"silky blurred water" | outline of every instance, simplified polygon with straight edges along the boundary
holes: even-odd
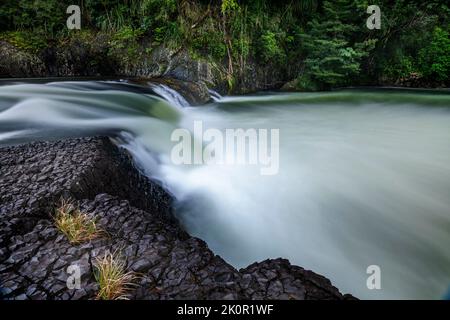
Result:
[[[335,93],[274,95],[223,98],[205,107],[181,109],[149,94],[118,91],[118,87],[60,85],[31,85],[0,87],[0,144],[14,144],[32,140],[96,134],[107,134],[119,138],[145,172],[160,180],[177,198],[176,213],[189,232],[205,240],[215,252],[238,268],[266,258],[286,257],[293,263],[327,276],[343,292],[367,299],[388,298],[442,298],[450,282],[450,95],[396,91],[347,91]],[[170,132],[179,127],[192,129],[195,120],[202,120],[205,128],[263,128],[280,130],[280,166],[278,175],[262,176],[255,165],[218,166],[175,166],[170,160]],[[381,269],[381,290],[369,290],[366,285],[368,265],[378,265]]]

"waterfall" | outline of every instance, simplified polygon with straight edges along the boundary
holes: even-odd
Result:
[[[183,108],[189,105],[179,93],[163,85],[154,85],[149,88],[116,83],[60,83],[49,85],[21,84],[0,87],[0,145],[86,135],[108,135],[119,139],[146,174],[161,181],[176,198],[175,213],[190,233],[206,241],[213,251],[238,268],[259,260],[281,257],[287,258],[293,263],[327,276],[340,290],[365,299],[388,298],[441,298],[450,284],[450,142],[450,95],[431,92],[379,91],[349,91],[322,93],[279,94],[224,98],[215,95],[216,102],[200,108]],[[222,166],[218,165],[177,166],[172,162],[170,156],[173,145],[171,135],[176,128],[192,131],[193,122],[203,120],[204,129],[253,128],[280,129],[280,171],[276,176],[263,176],[251,165]],[[367,268],[372,264],[381,268],[382,290],[367,290]],[[151,94],[151,90],[165,99]]]
[[[175,90],[163,84],[150,84],[150,86],[154,91],[155,93],[159,95],[165,99],[171,104],[178,107],[179,108],[189,107],[190,105],[184,97]]]
[[[216,102],[218,102],[223,99],[223,96],[222,96],[217,92],[211,89],[208,89],[208,91],[212,99]]]

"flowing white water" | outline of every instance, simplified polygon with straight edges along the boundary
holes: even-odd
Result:
[[[151,84],[151,86],[155,93],[156,93],[161,96],[165,99],[172,105],[176,106],[180,108],[188,107],[190,105],[189,104],[183,96],[173,89],[163,84]]]
[[[217,92],[215,90],[209,89],[208,91],[212,99],[216,102],[218,102],[223,99],[223,96],[221,95]]]
[[[15,143],[37,139],[94,134],[119,134],[135,159],[147,173],[161,180],[177,198],[177,215],[191,233],[205,240],[215,252],[237,267],[271,257],[284,257],[299,265],[329,277],[341,291],[351,293],[361,298],[440,298],[450,283],[450,121],[449,96],[413,93],[351,92],[332,94],[305,94],[226,98],[206,107],[177,109],[150,95],[102,89],[102,91],[61,86],[26,85],[0,88],[0,143]],[[274,176],[261,176],[256,166],[174,166],[170,160],[170,133],[177,127],[192,128],[194,120],[202,120],[206,128],[280,128],[280,172]],[[366,286],[366,268],[370,265],[380,265],[382,290],[368,290]]]

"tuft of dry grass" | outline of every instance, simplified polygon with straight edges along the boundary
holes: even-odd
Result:
[[[127,300],[129,292],[135,284],[133,283],[138,277],[132,272],[126,272],[125,267],[125,262],[119,258],[117,252],[112,253],[106,252],[103,256],[97,257],[94,266],[95,266],[94,275],[96,280],[99,285],[99,291],[97,295],[97,299],[102,300]]]
[[[78,207],[71,200],[63,199],[57,209],[56,207],[54,219],[56,227],[65,235],[72,244],[77,244],[89,241],[98,237],[105,233],[101,229],[97,227],[95,220],[91,218],[85,213],[80,211]]]

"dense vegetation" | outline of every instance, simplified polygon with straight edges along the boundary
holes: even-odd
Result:
[[[339,0],[331,1],[309,0],[283,0],[277,1],[257,0],[2,0],[0,8],[0,20],[1,38],[27,50],[38,50],[46,46],[49,39],[63,41],[75,34],[64,26],[67,18],[66,9],[69,4],[79,4],[82,9],[82,31],[78,31],[78,36],[101,32],[109,35],[111,46],[126,48],[131,56],[135,47],[145,42],[150,51],[161,45],[177,50],[183,48],[188,50],[193,57],[206,59],[222,67],[231,87],[238,76],[244,73],[249,64],[269,65],[285,73],[297,89],[323,89],[349,85],[394,84],[414,78],[433,85],[448,85],[450,72],[449,7],[444,0],[419,1],[391,0],[368,1],[364,0]],[[366,27],[367,7],[371,4],[380,5],[382,12],[382,26],[380,30],[370,30]]]

